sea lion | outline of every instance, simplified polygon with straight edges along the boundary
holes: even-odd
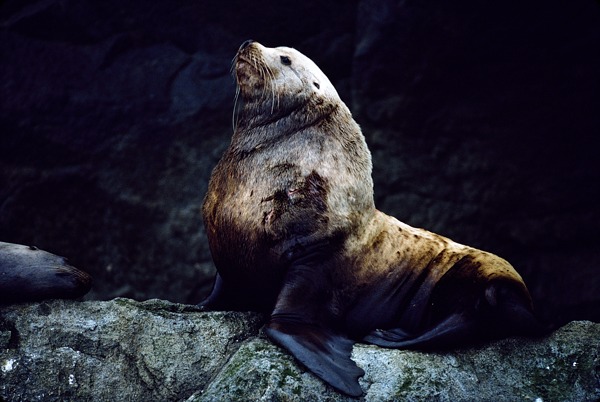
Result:
[[[78,298],[87,293],[91,287],[91,277],[86,273],[69,265],[65,259],[32,246],[0,242],[0,304],[38,301],[57,298]]]
[[[357,340],[391,348],[440,348],[475,339],[530,333],[537,327],[530,296],[522,278],[508,262],[492,254],[459,244],[439,235],[407,225],[377,210],[374,205],[370,154],[360,128],[326,76],[311,60],[296,50],[286,47],[268,48],[249,40],[241,46],[234,60],[234,70],[242,103],[231,142],[213,171],[203,206],[203,215],[211,252],[218,272],[212,294],[199,305],[206,309],[255,309],[272,313],[264,331],[273,341],[289,351],[305,366],[330,385],[352,397],[363,394],[357,378],[365,373],[350,359],[352,346]]]

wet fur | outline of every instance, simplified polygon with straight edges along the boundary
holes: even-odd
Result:
[[[16,244],[0,242],[0,304],[38,301],[57,298],[74,298],[81,297],[91,289],[91,278],[88,274],[73,267],[63,258],[33,247]]]
[[[271,318],[266,328],[266,334],[324,380],[339,390],[353,396],[363,394],[357,380],[363,373],[350,358],[352,343],[360,340],[387,347],[408,348],[446,347],[472,340],[533,332],[536,327],[529,295],[521,277],[508,262],[492,254],[459,244],[441,236],[405,224],[376,210],[374,205],[371,172],[371,156],[359,127],[325,75],[304,55],[290,48],[266,48],[256,42],[243,44],[233,62],[243,107],[239,110],[231,143],[213,172],[203,207],[204,222],[218,274],[212,294],[201,304],[207,309],[251,309],[271,312]]]

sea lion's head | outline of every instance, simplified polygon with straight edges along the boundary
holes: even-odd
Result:
[[[84,272],[70,265],[65,258],[47,252],[34,247],[30,247],[18,244],[0,242],[0,304],[35,301],[58,298],[77,298],[82,296],[90,290],[92,282],[91,276]]]
[[[234,59],[234,72],[243,105],[239,122],[252,126],[260,126],[284,119],[294,121],[297,126],[305,126],[314,124],[334,112],[339,106],[343,105],[336,90],[327,77],[314,62],[295,49],[287,47],[268,48],[254,41],[246,41],[240,47]]]

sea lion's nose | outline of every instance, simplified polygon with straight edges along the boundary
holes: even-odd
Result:
[[[240,51],[244,49],[250,45],[250,44],[254,42],[253,40],[249,39],[242,43],[242,44],[239,49]]]

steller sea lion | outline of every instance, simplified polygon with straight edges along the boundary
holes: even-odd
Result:
[[[352,346],[357,340],[392,348],[441,348],[473,340],[532,333],[538,330],[530,296],[521,277],[508,262],[495,255],[463,245],[425,230],[411,227],[377,210],[374,204],[370,154],[360,128],[328,79],[311,60],[296,50],[287,47],[269,48],[248,40],[240,48],[234,60],[234,69],[242,104],[230,144],[213,171],[203,206],[203,216],[212,255],[218,272],[212,294],[199,305],[207,309],[253,309],[272,313],[264,331],[273,341],[289,351],[305,366],[330,385],[352,397],[363,394],[357,379],[365,373],[351,359]]]
[[[5,304],[23,302],[30,302],[56,298],[77,298],[86,294],[91,288],[91,277],[86,273],[69,265],[65,259],[32,246],[0,242],[0,304]]]

